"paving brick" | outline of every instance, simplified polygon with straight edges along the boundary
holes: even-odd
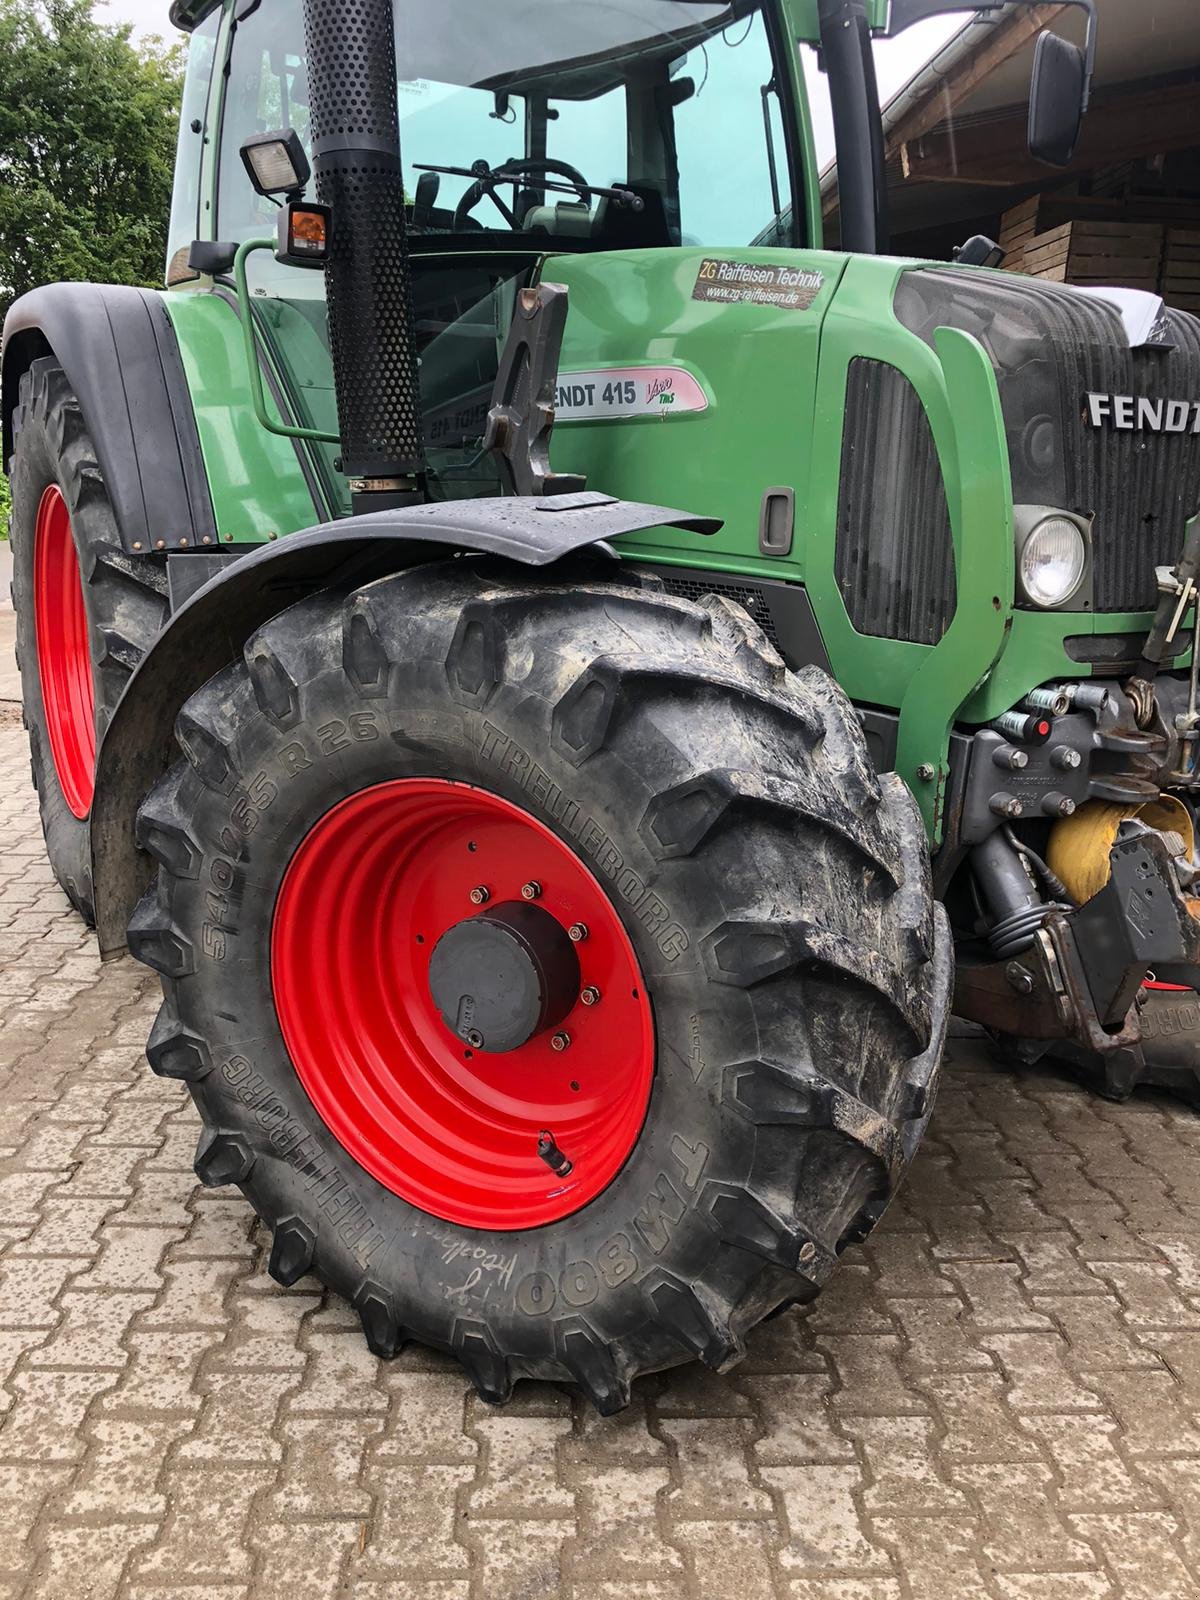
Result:
[[[1098,1411],[1103,1408],[1097,1395],[1074,1376],[1065,1363],[1068,1347],[1066,1340],[1057,1333],[1004,1333],[982,1335],[981,1343],[998,1358],[1007,1386],[1005,1400],[1014,1411]]]
[[[198,1421],[186,1442],[180,1447],[175,1460],[180,1464],[216,1463],[227,1466],[236,1463],[262,1465],[281,1461],[284,1448],[276,1435],[276,1421],[285,1397],[296,1387],[297,1376],[291,1373],[256,1372],[246,1373],[219,1370],[198,1377],[195,1387],[204,1398]]]
[[[945,1427],[945,1433],[938,1447],[938,1455],[948,1461],[1016,1462],[1038,1455],[1036,1444],[1019,1428],[1016,1417],[1005,1407],[1005,1380],[998,1374],[970,1373],[922,1380],[921,1388],[930,1396]]]
[[[1123,1307],[1126,1324],[1136,1330],[1175,1330],[1200,1329],[1200,1312],[1178,1294],[1174,1273],[1168,1266],[1150,1262],[1122,1262],[1107,1265],[1101,1269],[1103,1276],[1112,1284]]]
[[[211,1465],[203,1471],[168,1468],[161,1479],[170,1510],[154,1548],[138,1557],[130,1571],[137,1579],[162,1583],[169,1580],[179,1583],[245,1581],[253,1574],[253,1557],[246,1540],[251,1504],[256,1494],[269,1485],[275,1473],[268,1469],[227,1468]]]
[[[189,1415],[199,1412],[202,1398],[194,1387],[199,1360],[209,1347],[212,1338],[202,1333],[171,1333],[132,1331],[125,1341],[130,1354],[130,1362],[101,1403],[99,1409],[102,1414],[146,1412]]]
[[[5,1577],[29,1573],[35,1554],[29,1542],[36,1522],[46,1505],[70,1480],[71,1468],[63,1464],[8,1463],[0,1460],[0,1528],[4,1529],[0,1543],[0,1575]]]
[[[766,1467],[760,1474],[764,1482],[777,1493],[784,1509],[787,1540],[778,1556],[781,1571],[789,1577],[840,1570],[847,1573],[890,1573],[893,1564],[885,1551],[867,1534],[855,1496],[863,1487],[863,1475],[858,1467],[812,1467]]]
[[[169,1254],[161,1270],[165,1287],[156,1304],[142,1319],[143,1327],[194,1328],[225,1329],[228,1319],[223,1299],[239,1272],[239,1264],[225,1260],[173,1260]]]
[[[1005,1600],[1109,1600],[1115,1593],[1111,1580],[1101,1572],[1061,1572],[1038,1574],[996,1574],[993,1581],[996,1591]]]
[[[930,1255],[927,1239],[920,1235],[878,1235],[864,1246],[864,1253],[874,1272],[874,1293],[884,1298],[948,1296],[955,1293],[954,1285]]]
[[[874,1525],[879,1542],[892,1552],[903,1573],[908,1593],[915,1600],[978,1600],[987,1593],[977,1543],[977,1524],[970,1518],[879,1518]]]
[[[1021,1262],[1023,1290],[1027,1296],[1052,1295],[1106,1295],[1110,1286],[1090,1267],[1079,1259],[1076,1236],[1068,1232],[1055,1233],[1045,1232],[1005,1232],[1003,1242]]]
[[[595,1470],[577,1469],[571,1474],[576,1496],[578,1535],[564,1551],[564,1573],[570,1581],[631,1581],[637,1577],[654,1578],[683,1571],[683,1559],[678,1550],[665,1541],[657,1509],[659,1496],[670,1483],[670,1473],[664,1465],[612,1465]],[[689,1549],[696,1549],[699,1524],[688,1524],[685,1538]]]
[[[265,1294],[243,1293],[236,1278],[224,1301],[226,1318],[222,1343],[212,1351],[209,1368],[230,1367],[240,1371],[255,1368],[302,1372],[309,1357],[300,1342],[302,1323],[320,1303],[317,1294],[306,1294],[295,1290]]]
[[[474,1419],[471,1431],[484,1450],[484,1468],[469,1497],[470,1518],[497,1517],[523,1519],[568,1515],[574,1511],[574,1494],[561,1484],[558,1476],[556,1451],[558,1442],[571,1432],[567,1419],[531,1417],[511,1417],[504,1413]]]
[[[183,1437],[190,1426],[189,1419],[101,1419],[92,1422],[87,1433],[87,1454],[72,1480],[70,1492],[62,1498],[61,1515],[90,1519],[153,1518],[161,1520],[167,1511],[167,1500],[158,1485],[169,1449]]]
[[[749,1449],[757,1429],[747,1420],[720,1418],[694,1419],[663,1419],[659,1424],[662,1434],[674,1448],[677,1480],[666,1496],[665,1506],[671,1519],[707,1521],[720,1518],[741,1519],[774,1516],[774,1508],[769,1495],[752,1481],[748,1461]],[[812,1468],[815,1474],[825,1469]]]
[[[290,1600],[332,1600],[347,1593],[343,1583],[343,1572],[358,1544],[359,1530],[352,1524],[322,1522],[314,1525],[270,1521],[254,1524],[248,1535],[248,1545],[259,1554],[263,1575],[255,1587],[260,1594],[275,1593]]]
[[[1144,1474],[1134,1477],[1116,1448],[1121,1436],[1117,1423],[1110,1418],[1076,1414],[1057,1416],[1027,1416],[1020,1419],[1021,1426],[1041,1442],[1044,1455],[1054,1466],[1058,1482],[1055,1499],[1063,1510],[1152,1510],[1160,1504],[1159,1496],[1142,1481]]]
[[[750,1375],[741,1380],[740,1386],[755,1404],[763,1431],[753,1444],[754,1459],[763,1464],[852,1462],[855,1458],[854,1447],[845,1436],[845,1424],[840,1432],[829,1404],[834,1382],[827,1374],[794,1374],[786,1375]]]
[[[9,1254],[0,1261],[0,1329],[54,1328],[62,1318],[56,1302],[63,1289],[73,1276],[89,1266],[87,1257],[62,1257],[52,1258],[22,1257]]]
[[[275,1492],[264,1501],[263,1510],[267,1516],[281,1518],[339,1518],[365,1520],[372,1516],[371,1484],[391,1467],[381,1464],[377,1457],[368,1457],[368,1449],[383,1423],[376,1417],[343,1417],[333,1429],[321,1418],[290,1417],[278,1428],[284,1451],[284,1467]]]
[[[559,1459],[565,1468],[580,1466],[586,1470],[609,1464],[646,1465],[664,1462],[668,1456],[668,1443],[652,1431],[652,1409],[655,1380],[650,1379],[636,1385],[630,1405],[614,1417],[603,1418],[592,1408],[581,1405],[575,1409],[572,1434],[558,1442]]]
[[[9,1386],[15,1398],[0,1426],[0,1460],[57,1462],[78,1460],[86,1448],[80,1427],[95,1398],[116,1381],[114,1373],[72,1371],[17,1372]]]
[[[105,1526],[76,1527],[53,1524],[46,1529],[44,1550],[38,1562],[33,1579],[25,1591],[28,1600],[61,1600],[68,1595],[87,1596],[87,1600],[113,1600],[118,1593],[122,1577],[139,1548],[154,1539],[154,1529],[147,1526],[111,1523]]]
[[[1099,1371],[1137,1369],[1157,1369],[1162,1363],[1143,1340],[1134,1335],[1124,1322],[1119,1303],[1113,1298],[1050,1296],[1038,1296],[1034,1303],[1064,1335],[1070,1349],[1070,1363],[1076,1371]]]
[[[381,1465],[395,1461],[434,1462],[474,1461],[480,1454],[480,1441],[463,1432],[469,1382],[461,1375],[406,1372],[390,1367],[383,1372],[382,1381],[388,1400],[386,1423],[378,1424],[385,1430],[372,1449],[372,1460]]]
[[[955,1480],[973,1492],[979,1505],[986,1507],[986,1520],[980,1531],[980,1550],[990,1569],[1025,1572],[1096,1568],[1099,1564],[1088,1542],[1076,1536],[1052,1498],[1053,1472],[1039,1463],[1002,1464],[964,1464],[955,1468]]]
[[[371,1490],[375,1498],[374,1520],[357,1566],[363,1575],[378,1581],[388,1577],[410,1580],[416,1576],[439,1577],[470,1572],[470,1553],[462,1538],[470,1526],[459,1504],[475,1471],[468,1465],[425,1465],[396,1463],[372,1477]],[[480,1549],[493,1542],[506,1545],[507,1531],[530,1525],[502,1520],[480,1524],[486,1531],[479,1540]],[[564,1532],[574,1533],[574,1521],[562,1524]]]
[[[523,1600],[523,1596],[549,1596],[561,1593],[561,1557],[564,1543],[576,1533],[574,1521],[547,1521],[489,1523],[480,1528],[465,1524],[464,1538],[471,1554],[471,1563],[477,1594],[490,1600]]]
[[[1089,1383],[1103,1398],[1120,1423],[1122,1448],[1127,1456],[1156,1455],[1187,1455],[1200,1453],[1200,1431],[1188,1406],[1186,1393],[1170,1372],[1160,1370],[1143,1372],[1098,1372],[1088,1377]]]
[[[896,1516],[970,1510],[966,1496],[938,1473],[935,1448],[937,1425],[929,1419],[912,1417],[847,1418],[843,1430],[860,1445],[870,1480],[862,1495],[863,1506],[871,1515],[892,1514]]]
[[[49,1336],[45,1331],[38,1329],[22,1330],[0,1330],[0,1415],[8,1411],[14,1402],[14,1394],[8,1383],[18,1365],[27,1354],[38,1350]]]
[[[183,1229],[126,1227],[107,1223],[100,1231],[100,1252],[95,1264],[77,1278],[74,1285],[77,1289],[121,1291],[144,1290],[156,1294],[163,1286],[162,1261],[169,1245],[182,1235]]]
[[[1179,1529],[1176,1519],[1161,1513],[1119,1515],[1079,1514],[1071,1517],[1072,1525],[1102,1553],[1107,1569],[1120,1585],[1125,1600],[1194,1600],[1197,1590],[1193,1576],[1185,1568],[1175,1542]]]
[[[792,1579],[785,1584],[782,1592],[791,1600],[902,1600],[903,1594],[899,1581],[895,1579],[863,1579],[839,1577],[835,1578]]]
[[[773,1556],[778,1540],[773,1530],[762,1523],[722,1522],[689,1522],[677,1533],[677,1540],[687,1559],[690,1581],[687,1592],[698,1600],[726,1600],[735,1595],[741,1600],[774,1600]]]
[[[150,1295],[125,1293],[106,1295],[64,1292],[60,1298],[62,1319],[55,1332],[28,1357],[29,1367],[72,1367],[88,1370],[107,1368],[120,1372],[130,1359],[123,1343],[133,1316],[153,1303]]]
[[[968,1305],[975,1327],[982,1332],[1046,1329],[1051,1326],[1046,1316],[1031,1304],[1021,1280],[1021,1269],[1018,1264],[1005,1262],[959,1262],[946,1265],[946,1274],[958,1284]]]
[[[379,1363],[366,1346],[358,1328],[341,1332],[308,1334],[304,1343],[309,1355],[304,1384],[292,1397],[289,1408],[296,1413],[330,1412],[340,1414],[366,1414],[386,1411],[387,1400],[379,1382]]]
[[[903,1378],[899,1363],[904,1352],[902,1341],[895,1334],[830,1336],[821,1338],[818,1345],[828,1356],[839,1382],[832,1403],[838,1413],[846,1415],[897,1415],[921,1413],[927,1410],[927,1403]]]
[[[890,1299],[887,1303],[889,1311],[903,1330],[907,1348],[900,1361],[901,1370],[908,1376],[959,1371],[995,1371],[995,1359],[981,1343],[979,1333],[962,1300],[953,1296],[936,1299]]]

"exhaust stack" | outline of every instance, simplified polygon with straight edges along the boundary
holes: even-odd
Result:
[[[344,472],[350,479],[355,512],[384,509],[425,499],[424,453],[412,291],[399,137],[392,0],[304,0],[314,166],[318,200],[332,208],[331,247],[325,270],[327,309]]]

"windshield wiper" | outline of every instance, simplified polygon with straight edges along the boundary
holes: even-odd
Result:
[[[460,167],[414,163],[413,170],[467,178],[497,184],[512,183],[514,175],[505,173],[502,169],[493,170],[481,162],[471,169]],[[644,210],[645,203],[641,196],[626,188],[599,185],[589,182],[586,187],[590,193],[608,198],[621,207],[637,213]],[[552,181],[539,174],[536,179],[536,187],[540,190],[574,195],[578,199],[579,191],[574,185]]]

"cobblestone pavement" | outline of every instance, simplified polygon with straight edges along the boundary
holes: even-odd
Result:
[[[1157,1098],[1114,1108],[1050,1073],[1017,1078],[992,1070],[976,1046],[959,1040],[930,1134],[902,1196],[869,1246],[849,1253],[832,1287],[808,1315],[789,1313],[757,1333],[745,1364],[725,1379],[694,1368],[640,1383],[628,1413],[603,1422],[564,1391],[526,1385],[503,1412],[480,1406],[451,1362],[417,1349],[384,1366],[368,1355],[348,1307],[308,1281],[284,1293],[265,1275],[264,1237],[237,1193],[201,1191],[190,1169],[198,1123],[179,1086],[153,1078],[141,1057],[157,986],[129,960],[102,968],[43,861],[20,730],[0,736],[0,1600],[238,1600],[352,1595],[365,1600],[929,1600],[1175,1600],[1200,1594],[1200,1120]]]

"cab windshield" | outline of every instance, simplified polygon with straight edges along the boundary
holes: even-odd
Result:
[[[769,228],[791,230],[793,140],[783,118],[770,30],[757,0],[553,0],[395,0],[400,129],[409,220],[415,241],[478,238],[481,247],[505,235],[562,249],[747,245]],[[300,0],[266,0],[236,25],[221,136],[218,236],[242,239],[273,227],[274,208],[254,194],[241,165],[238,146],[253,133],[292,126],[308,144],[309,101]]]

